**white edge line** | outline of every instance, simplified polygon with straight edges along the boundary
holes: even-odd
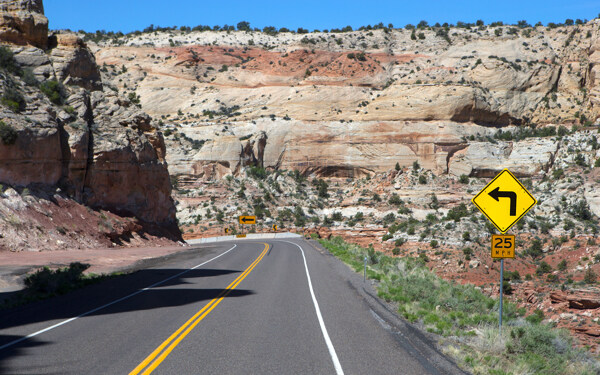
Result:
[[[289,241],[281,240],[279,241],[284,242],[297,246],[301,251],[304,262],[310,293],[312,298],[316,313],[323,336],[327,346],[336,371],[336,375],[344,375],[344,373],[340,363],[334,347],[326,329],[324,321],[313,289],[311,279],[309,272],[305,255],[303,250],[301,246],[295,243]]]
[[[234,244],[234,246],[222,253],[202,263],[195,266],[170,277],[139,290],[126,296],[113,301],[101,306],[88,311],[79,315],[60,322],[51,326],[35,332],[23,337],[0,346],[0,350],[4,349],[53,329],[71,322],[79,318],[84,317],[95,312],[122,301],[130,298],[141,293],[166,282],[188,272],[204,265],[224,255],[234,249],[237,245]]]

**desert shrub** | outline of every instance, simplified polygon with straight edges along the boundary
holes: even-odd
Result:
[[[552,271],[552,267],[547,263],[544,261],[542,261],[536,270],[536,273],[539,275],[547,273],[549,273]]]
[[[470,260],[472,255],[474,254],[473,250],[469,247],[463,249],[463,253],[465,256],[465,260]]]
[[[10,145],[14,144],[17,138],[17,133],[13,127],[7,124],[2,121],[0,121],[0,138],[3,144],[6,145]]]
[[[530,247],[526,250],[526,254],[531,256],[534,259],[540,257],[542,254],[542,244],[541,240],[537,237],[531,241],[531,243]]]
[[[592,284],[596,283],[597,279],[597,274],[593,271],[592,267],[588,268],[584,275],[584,282],[588,284]]]
[[[445,218],[447,220],[454,220],[455,222],[459,222],[462,217],[465,217],[469,215],[469,212],[466,205],[462,203],[458,206],[454,207],[448,211],[448,212]]]
[[[26,68],[22,71],[22,75],[21,77],[23,81],[23,82],[29,86],[38,86],[39,82],[30,68]]]
[[[594,214],[590,211],[589,206],[585,200],[580,200],[573,206],[569,213],[575,217],[576,218],[582,221],[588,221],[592,219]]]
[[[268,175],[267,171],[263,168],[259,166],[250,166],[247,170],[246,168],[246,173],[248,176],[253,178],[257,180],[264,180],[267,176]]]
[[[469,177],[467,175],[463,174],[459,177],[459,182],[463,184],[468,184],[469,180]]]
[[[2,97],[0,100],[1,103],[6,106],[12,111],[16,113],[20,112],[26,108],[26,104],[25,100],[19,91],[15,88],[11,86],[6,86]]]
[[[48,98],[51,102],[57,105],[63,104],[65,94],[64,93],[64,89],[61,83],[55,80],[51,80],[44,82],[40,85],[40,89]]]
[[[19,66],[15,61],[14,56],[12,52],[8,47],[4,46],[0,46],[0,67],[6,71],[13,74],[20,74],[21,70]]]
[[[567,262],[564,258],[562,261],[558,263],[557,268],[560,271],[565,271],[567,268]]]
[[[323,198],[327,198],[329,197],[328,190],[328,186],[327,182],[322,179],[316,179],[313,181],[313,185],[317,187],[317,193],[318,197]]]
[[[389,197],[388,203],[392,205],[398,205],[402,204],[402,201],[397,193],[393,193],[390,198]]]
[[[83,275],[83,271],[89,268],[89,264],[84,264],[77,262],[70,264],[68,267],[52,270],[47,267],[42,268],[34,273],[27,276],[24,281],[25,285],[29,291],[44,294],[62,294],[73,288],[73,286],[82,283],[85,277]]]

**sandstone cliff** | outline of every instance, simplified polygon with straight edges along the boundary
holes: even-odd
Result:
[[[18,188],[33,187],[30,191],[48,191],[60,186],[64,198],[70,198],[96,209],[102,209],[140,220],[137,230],[155,232],[159,225],[166,229],[157,231],[178,239],[179,231],[175,222],[175,207],[171,196],[171,187],[165,158],[166,152],[163,137],[152,124],[152,119],[130,100],[121,96],[103,84],[93,55],[80,38],[73,34],[47,36],[47,21],[43,41],[41,36],[43,12],[41,1],[17,1],[1,7],[0,41],[9,44],[15,57],[8,57],[0,72],[0,84],[4,93],[0,110],[2,137],[0,144],[0,183]]]
[[[104,40],[92,46],[103,72],[104,81],[121,90],[139,97],[144,108],[190,140],[167,140],[174,150],[167,155],[171,173],[195,177],[218,177],[239,171],[249,158],[268,168],[295,169],[320,176],[356,177],[388,170],[397,162],[407,167],[415,161],[437,173],[488,175],[509,166],[528,176],[547,172],[557,149],[557,144],[541,143],[542,152],[530,152],[534,163],[510,140],[496,147],[497,153],[478,143],[502,129],[514,132],[518,127],[552,125],[592,124],[600,114],[597,81],[599,35],[597,19],[586,24],[554,28],[538,27],[487,26],[449,29],[445,39],[442,28],[422,28],[423,39],[411,37],[411,30],[392,29],[338,33],[280,33],[273,35],[257,32],[155,32]],[[248,155],[247,138],[262,136],[264,146],[254,146],[262,155]],[[487,157],[494,153],[492,167],[476,162]]]

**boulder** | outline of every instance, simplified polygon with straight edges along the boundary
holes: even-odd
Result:
[[[595,309],[600,307],[600,291],[590,290],[573,290],[568,292],[556,291],[550,293],[550,299],[553,304],[568,302],[569,308],[581,310]]]

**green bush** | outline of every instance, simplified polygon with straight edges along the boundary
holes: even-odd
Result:
[[[57,105],[62,105],[64,100],[64,95],[65,97],[64,90],[62,84],[55,80],[51,80],[44,82],[40,85],[40,89],[49,99],[53,103]]]
[[[20,74],[21,70],[19,66],[15,61],[14,56],[12,52],[9,48],[4,46],[0,46],[0,67],[6,71],[13,74]]]
[[[420,175],[418,179],[418,183],[421,184],[425,184],[427,183],[427,179],[425,175]]]
[[[461,218],[465,217],[469,215],[469,212],[465,203],[460,203],[459,205],[449,210],[445,218],[445,220],[455,220],[453,221],[458,222],[462,219]]]
[[[55,294],[62,294],[72,289],[83,282],[84,278],[83,273],[90,265],[77,262],[70,264],[68,267],[52,270],[47,267],[42,268],[34,273],[27,276],[24,281],[25,285],[29,291],[36,293],[52,295]]]
[[[31,68],[25,68],[22,73],[21,77],[24,83],[29,86],[37,86],[40,84],[39,83],[33,72]]]
[[[3,144],[6,145],[11,145],[15,143],[17,138],[17,133],[12,126],[11,126],[7,124],[2,121],[0,121],[0,140],[1,138]]]
[[[592,284],[596,283],[597,279],[597,275],[593,270],[591,267],[587,269],[584,275],[584,282],[588,284]]]
[[[264,180],[267,176],[268,174],[264,167],[256,166],[250,166],[247,170],[246,168],[246,173],[248,176],[253,178],[257,180]]]
[[[542,242],[540,238],[536,237],[531,242],[531,243],[530,247],[526,250],[526,254],[530,255],[534,260],[542,255]]]
[[[403,203],[398,194],[397,193],[393,193],[390,198],[389,197],[388,203],[392,205],[399,205]]]
[[[536,274],[540,275],[544,274],[549,273],[552,271],[552,267],[547,263],[544,261],[542,261],[536,270]]]
[[[12,111],[16,113],[20,112],[26,108],[26,104],[25,100],[21,94],[15,87],[7,86],[4,91],[4,93],[0,101],[4,105],[8,107]]]
[[[562,261],[558,263],[557,268],[560,271],[565,271],[567,268],[567,263],[566,259],[563,259]]]
[[[459,177],[459,182],[463,184],[468,184],[469,182],[469,177],[467,175],[463,174]]]

